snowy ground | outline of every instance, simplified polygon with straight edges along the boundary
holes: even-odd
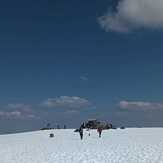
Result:
[[[91,131],[91,136],[89,137],[87,131],[84,131],[84,141],[80,141],[78,133],[74,133],[73,130],[63,130],[41,131],[33,132],[18,134],[4,135],[0,136],[0,163],[145,163],[163,163],[163,128],[140,128],[138,129],[135,128],[131,129],[120,130],[122,129],[103,131],[102,138],[98,138],[97,131]],[[53,138],[49,138],[49,134],[52,132],[56,136]]]

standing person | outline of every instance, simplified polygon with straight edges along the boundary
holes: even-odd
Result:
[[[83,139],[83,129],[82,125],[79,129],[79,132],[81,140]]]
[[[85,127],[85,124],[83,122],[81,126],[84,130]]]
[[[65,129],[68,127],[65,125],[62,127]]]
[[[57,125],[57,129],[60,129],[60,125]]]
[[[102,131],[102,127],[98,127],[97,132],[98,130],[99,136],[101,138]]]
[[[87,132],[88,130],[88,136],[90,136],[90,129],[88,127]]]

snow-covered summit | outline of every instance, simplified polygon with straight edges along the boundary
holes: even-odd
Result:
[[[132,128],[123,130],[119,129],[115,130],[107,130],[102,133],[102,137],[99,138],[96,130],[91,131],[90,137],[88,131],[84,131],[84,139],[81,141],[78,133],[72,132],[75,130],[59,130],[39,131],[26,133],[6,135],[0,135],[0,163],[159,163],[163,163],[163,128]],[[49,135],[50,133],[54,133],[54,138],[50,138]]]

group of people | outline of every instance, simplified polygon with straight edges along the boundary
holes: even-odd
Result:
[[[83,130],[84,128],[82,124],[79,129],[79,134],[82,141],[83,138]],[[98,135],[99,133],[99,138],[101,138],[101,136],[103,128],[99,126],[97,129]],[[90,137],[90,132],[89,135]]]

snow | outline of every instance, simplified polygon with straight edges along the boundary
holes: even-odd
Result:
[[[92,130],[90,137],[87,131],[84,131],[84,139],[81,141],[78,133],[72,132],[75,130],[62,130],[40,131],[24,133],[19,134],[1,135],[0,138],[0,163],[163,163],[163,128],[131,128],[129,129],[125,129],[109,130],[103,131],[101,139],[99,138],[96,130]],[[50,133],[54,133],[54,138],[50,138],[49,135]]]

